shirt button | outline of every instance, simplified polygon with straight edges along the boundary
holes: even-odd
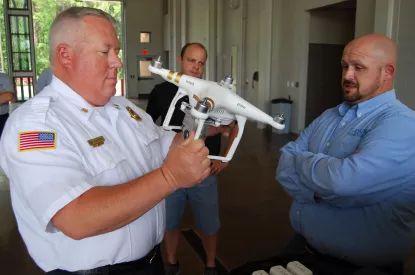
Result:
[[[359,112],[357,115],[358,119],[359,118],[361,117],[361,113]]]
[[[109,160],[108,162],[111,166],[113,164],[113,160]]]
[[[343,123],[340,125],[345,126],[345,122],[341,122]]]
[[[327,147],[329,147],[330,146],[330,142],[327,142]]]
[[[296,212],[298,216],[300,213],[300,211],[298,210]]]

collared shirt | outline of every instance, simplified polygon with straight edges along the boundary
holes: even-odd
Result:
[[[20,231],[30,254],[38,265],[46,272],[55,269],[62,269],[70,271],[90,269],[101,266],[135,260],[144,257],[156,244],[161,243],[165,229],[165,203],[161,202],[135,221],[115,231],[79,240],[71,239],[56,228],[50,220],[63,207],[94,186],[108,186],[120,184],[133,180],[160,167],[169,149],[175,133],[165,131],[154,124],[150,116],[123,97],[114,97],[103,107],[96,111],[86,101],[57,78],[54,77],[51,84],[35,97],[24,104],[12,113],[6,125],[0,145],[0,164],[10,180],[10,188],[12,203]],[[28,132],[42,132],[42,138],[56,138],[55,149],[18,151],[25,144],[18,138]],[[101,136],[105,138],[104,143],[97,147],[91,147],[88,141]],[[132,108],[143,120],[139,121],[131,117],[126,107]]]
[[[9,76],[5,74],[0,72],[0,93],[5,92],[13,92],[14,94],[14,89],[12,81]],[[9,103],[9,102],[1,104],[0,105],[0,115],[3,115],[9,113],[9,108],[10,110]]]
[[[344,103],[325,112],[303,131],[297,141],[289,143],[281,149],[281,156],[277,172],[277,179],[283,187],[294,199],[290,212],[291,223],[294,229],[305,237],[309,243],[322,253],[351,261],[357,264],[385,264],[403,261],[413,245],[415,229],[415,112],[396,99],[395,91],[392,90],[374,98],[353,106]],[[318,193],[322,199],[316,202],[313,197],[314,193]]]

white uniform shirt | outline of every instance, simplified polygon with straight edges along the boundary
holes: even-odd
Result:
[[[150,116],[123,97],[113,97],[99,113],[76,93],[54,76],[51,84],[35,97],[24,104],[12,113],[6,125],[0,145],[0,164],[10,180],[10,188],[13,207],[21,234],[33,259],[45,272],[60,268],[69,271],[92,269],[96,267],[139,259],[146,255],[154,246],[162,241],[165,228],[165,206],[163,201],[131,224],[112,232],[76,241],[66,236],[51,223],[51,218],[67,204],[94,186],[107,186],[128,182],[160,167],[168,151],[175,133],[165,131],[154,124]],[[18,134],[31,131],[54,132],[56,136],[56,149],[18,151],[19,143],[23,148],[22,137]],[[105,139],[105,144],[94,148],[87,141],[102,135]],[[126,109],[127,105],[141,117],[142,121],[134,120]],[[43,132],[43,137],[49,138],[54,136]]]

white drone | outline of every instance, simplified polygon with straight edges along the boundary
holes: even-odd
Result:
[[[199,138],[205,125],[212,125],[217,127],[221,125],[229,125],[232,121],[237,120],[239,131],[230,149],[225,157],[209,155],[209,158],[227,162],[231,160],[238,145],[241,139],[247,119],[268,124],[277,129],[281,130],[285,128],[283,115],[277,115],[274,119],[270,116],[240,97],[232,91],[232,77],[229,76],[219,83],[205,80],[193,77],[162,68],[161,56],[148,67],[151,72],[160,76],[167,81],[174,84],[179,87],[178,91],[172,101],[163,124],[163,129],[168,130],[182,129],[184,126],[170,126],[170,121],[178,100],[187,95],[189,98],[189,103],[183,102],[180,109],[193,117],[197,126],[195,135],[195,139]]]

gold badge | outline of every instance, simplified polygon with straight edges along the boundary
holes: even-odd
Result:
[[[93,147],[98,147],[104,144],[105,140],[106,139],[102,136],[101,136],[88,140],[88,144]]]
[[[132,118],[138,121],[141,121],[142,119],[138,114],[129,107],[127,106],[126,108]]]
[[[85,113],[88,113],[88,109],[84,108],[81,108],[81,111]]]

